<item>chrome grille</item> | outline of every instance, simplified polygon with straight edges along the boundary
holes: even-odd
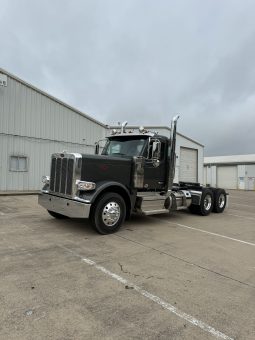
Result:
[[[71,159],[70,155],[66,155],[63,157],[59,156],[61,155],[54,154],[52,157],[51,167],[50,184],[50,191],[52,192],[70,196],[73,195],[73,185],[75,178],[75,157],[74,155]]]

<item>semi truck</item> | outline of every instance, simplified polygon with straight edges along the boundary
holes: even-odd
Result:
[[[55,218],[89,218],[96,230],[101,234],[109,234],[118,231],[125,220],[135,213],[144,215],[167,214],[177,210],[188,209],[191,213],[206,216],[213,212],[222,213],[227,205],[228,195],[224,189],[203,186],[199,183],[183,182],[174,183],[176,156],[175,152],[178,114],[172,120],[169,138],[141,127],[138,132],[126,130],[127,122],[123,122],[119,130],[114,129],[111,135],[107,137],[105,146],[100,149],[98,141],[95,146],[95,154],[86,154],[61,152],[52,154],[51,161],[50,176],[43,176],[43,187],[38,197],[39,204],[47,210],[49,214]]]

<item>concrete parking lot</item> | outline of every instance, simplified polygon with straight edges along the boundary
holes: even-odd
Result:
[[[0,196],[0,271],[1,275],[0,288],[0,339],[164,339],[255,339],[255,192],[231,191],[229,208],[222,214],[212,214],[207,217],[192,215],[187,212],[177,212],[170,215],[159,215],[148,217],[133,216],[117,234],[103,236],[96,233],[86,220],[56,220],[37,204],[37,196]]]

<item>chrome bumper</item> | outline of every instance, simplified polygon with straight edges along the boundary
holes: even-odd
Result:
[[[68,199],[51,195],[45,193],[41,193],[38,197],[38,203],[43,207],[48,210],[70,217],[75,218],[88,218],[90,212],[91,204],[89,204]]]

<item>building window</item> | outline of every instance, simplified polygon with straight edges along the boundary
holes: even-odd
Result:
[[[13,171],[24,172],[28,171],[28,158],[25,156],[10,156],[10,171]]]

